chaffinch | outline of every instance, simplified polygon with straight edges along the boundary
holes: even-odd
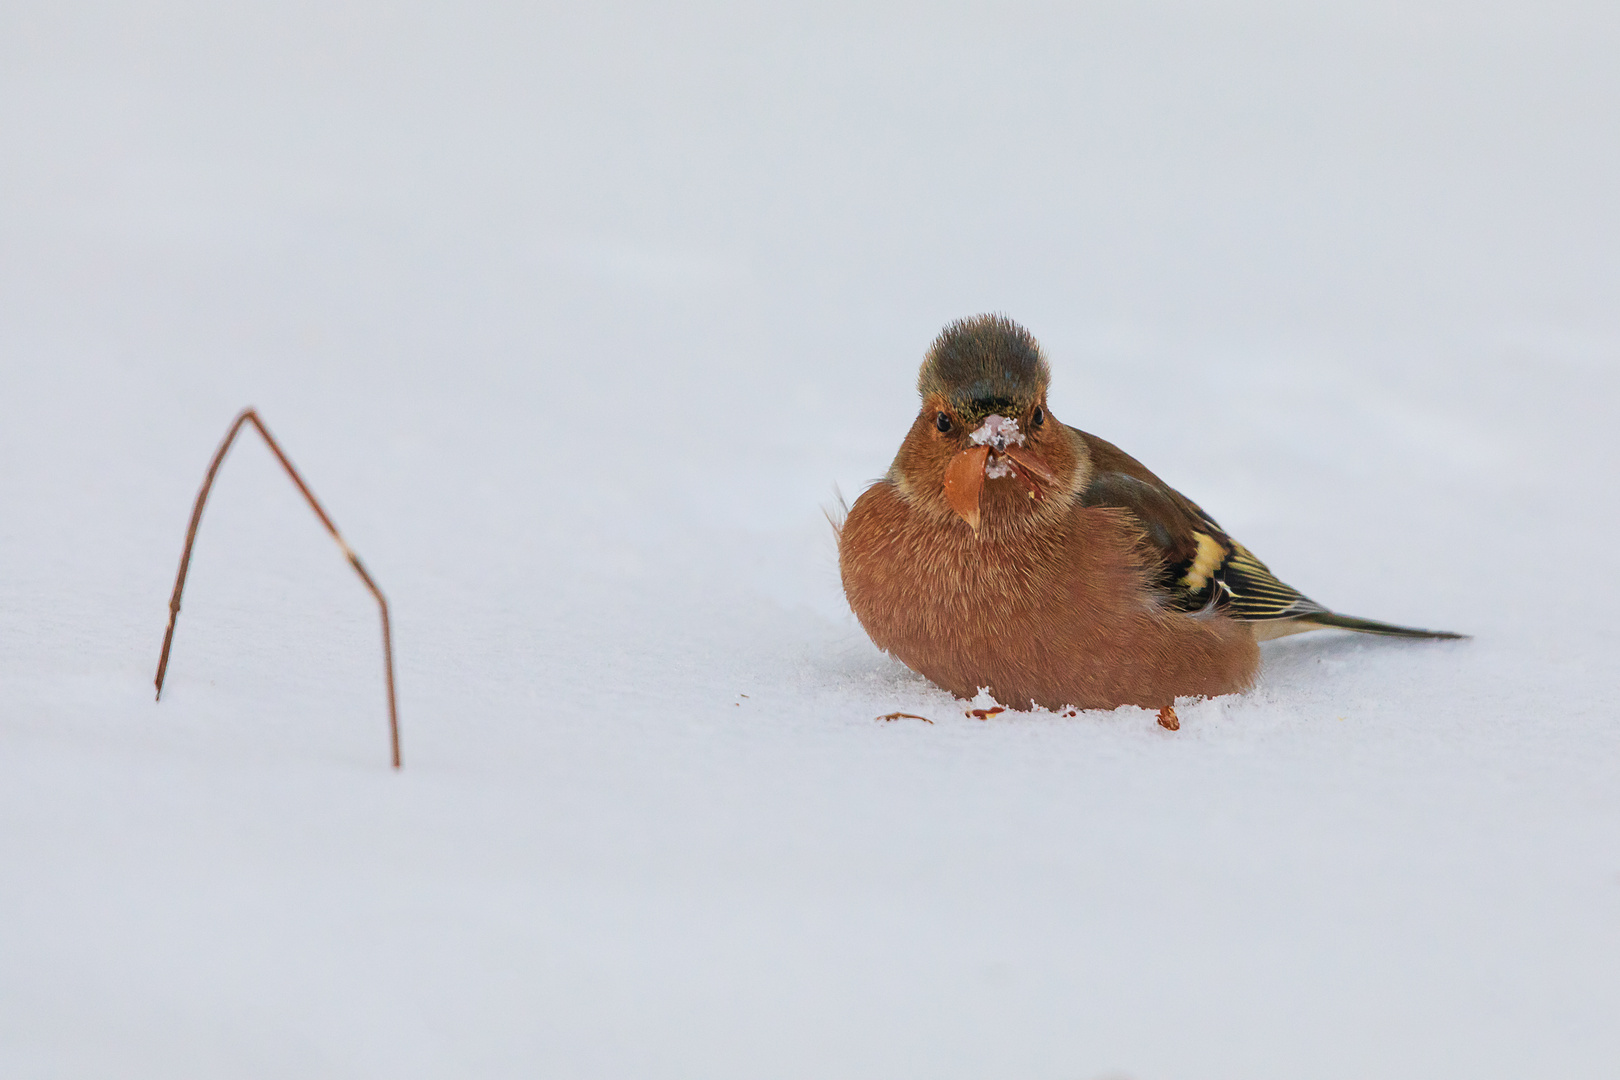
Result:
[[[1327,627],[1410,638],[1458,638],[1464,635],[1416,629],[1334,613],[1283,582],[1200,508],[1114,444],[1057,421],[1048,408],[1049,365],[1030,332],[1003,316],[984,315],[951,323],[929,348],[918,378],[922,407],[886,475],[857,498],[839,530],[840,570],[848,602],[874,643],[949,692],[970,698],[982,687],[1007,706],[1107,708],[1128,704],[1160,709],[1161,724],[1175,728],[1174,699],[1241,692],[1253,683],[1262,640]]]

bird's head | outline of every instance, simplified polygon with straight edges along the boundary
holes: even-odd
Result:
[[[985,518],[1008,524],[1032,521],[1051,511],[1077,488],[1078,454],[1062,425],[1052,418],[1045,401],[1051,372],[1037,342],[1027,330],[1002,315],[982,315],[950,323],[932,344],[921,367],[918,384],[923,405],[890,472],[907,499],[960,518],[977,532]]]

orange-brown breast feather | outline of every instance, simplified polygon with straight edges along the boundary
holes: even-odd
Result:
[[[1156,601],[1148,579],[1158,563],[1138,520],[1126,509],[1071,504],[1058,526],[1034,531],[1009,529],[999,517],[987,516],[977,533],[958,520],[942,526],[939,517],[920,513],[890,482],[878,482],[855,502],[840,533],[840,567],[850,605],[874,642],[940,686],[965,697],[986,686],[999,701],[1014,706],[1109,708],[1126,703],[1158,708],[1180,696],[1225,694],[1247,688],[1258,663],[1258,651],[1249,629],[1223,616],[1193,617]]]

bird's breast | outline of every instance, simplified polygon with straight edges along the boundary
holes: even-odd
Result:
[[[852,609],[875,644],[947,690],[968,697],[984,686],[1006,705],[1109,707],[1122,703],[1167,704],[1181,693],[1222,693],[1239,688],[1249,677],[1202,679],[1190,673],[1186,653],[1211,645],[1210,630],[1179,616],[1169,621],[1149,592],[1137,533],[1117,511],[1072,506],[1064,517],[1039,528],[1011,528],[989,517],[976,532],[953,514],[932,514],[911,504],[893,485],[882,481],[861,494],[844,522],[839,535],[840,573]],[[1241,635],[1252,653],[1252,636]]]

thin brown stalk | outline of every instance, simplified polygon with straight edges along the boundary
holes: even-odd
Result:
[[[378,603],[381,615],[393,767],[399,769],[402,763],[396,699],[390,616],[386,599],[358,557],[346,543],[330,518],[252,407],[243,410],[234,420],[210,463],[191,515],[176,581],[169,605],[169,617],[155,679],[157,696],[160,701],[177,618],[197,532],[205,504],[222,462],[244,424],[251,424],[259,433]]]

